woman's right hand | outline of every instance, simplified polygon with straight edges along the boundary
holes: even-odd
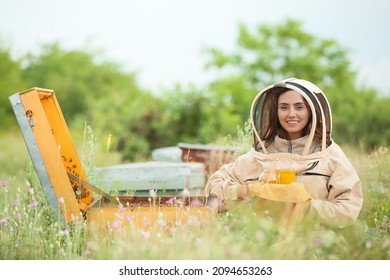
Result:
[[[237,188],[237,197],[242,200],[247,198],[248,194],[248,182],[244,182],[244,184]]]

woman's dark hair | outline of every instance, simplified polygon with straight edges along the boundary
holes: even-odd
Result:
[[[289,136],[287,132],[281,125],[278,119],[278,100],[281,95],[286,92],[292,89],[287,88],[276,87],[270,89],[266,94],[270,97],[266,99],[264,106],[268,110],[263,110],[263,113],[268,114],[267,116],[263,116],[263,119],[268,121],[264,123],[264,125],[260,132],[260,137],[264,141],[266,148],[273,142],[275,137],[278,136],[284,139],[290,140]],[[315,110],[317,118],[317,126],[315,132],[315,137],[321,144],[322,134],[322,122],[320,110],[316,105]],[[308,122],[304,128],[302,132],[303,136],[308,135],[310,131],[312,123],[312,115],[311,113]],[[303,98],[305,104],[309,109],[309,105],[305,98]],[[308,111],[311,112],[311,110]]]

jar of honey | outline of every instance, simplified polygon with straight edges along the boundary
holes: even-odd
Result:
[[[279,170],[279,183],[282,184],[289,184],[296,181],[296,174],[295,170],[289,170],[285,169],[287,170]]]

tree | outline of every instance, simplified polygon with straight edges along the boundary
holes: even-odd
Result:
[[[161,97],[161,108],[162,122],[159,126],[161,129],[161,135],[163,135],[164,145],[175,145],[179,142],[199,143],[205,141],[199,134],[199,129],[203,124],[209,120],[205,119],[204,113],[204,109],[208,101],[203,92],[191,85],[187,87],[177,85],[171,90],[166,90]]]
[[[135,82],[134,74],[124,74],[119,65],[114,63],[105,61],[99,63],[97,54],[80,50],[75,50],[67,51],[61,48],[57,43],[42,46],[42,52],[38,55],[27,55],[26,60],[27,67],[23,70],[23,78],[31,87],[35,86],[53,89],[56,93],[65,117],[69,120],[75,119],[80,115],[87,115],[93,107],[94,102],[98,99],[114,91],[120,86],[125,87],[133,85]]]
[[[220,133],[231,133],[230,127],[235,129],[237,125],[242,126],[249,116],[249,108],[256,93],[261,89],[277,81],[290,77],[296,77],[311,81],[320,87],[326,94],[332,107],[334,123],[334,134],[338,141],[358,144],[361,140],[368,141],[363,135],[362,127],[367,128],[367,132],[371,130],[365,110],[368,105],[373,108],[369,111],[375,114],[375,110],[378,108],[376,90],[357,87],[356,78],[356,72],[352,69],[348,56],[349,50],[342,48],[335,40],[319,38],[303,30],[301,22],[292,19],[288,19],[283,22],[273,25],[266,24],[260,25],[252,31],[243,24],[239,25],[238,50],[229,53],[213,48],[205,51],[210,56],[206,67],[219,69],[222,75],[211,83],[208,89],[211,102],[210,106],[207,110],[210,117],[214,117],[213,121],[202,127],[201,131],[216,131]],[[373,145],[375,141],[371,139],[369,145]],[[380,137],[376,131],[376,137]]]
[[[20,91],[25,89],[25,84],[22,80],[21,75],[21,63],[18,59],[16,61],[12,59],[10,50],[0,47],[0,87],[0,129],[8,129],[16,123],[14,115],[8,97],[13,94]]]
[[[138,85],[135,73],[126,73],[119,64],[102,60],[96,53],[79,50],[73,50],[67,51],[61,48],[58,43],[43,46],[40,55],[27,55],[26,62],[27,66],[24,70],[23,77],[30,87],[34,86],[48,88],[54,90],[65,118],[70,126],[82,129],[85,123],[91,126],[97,136],[110,134],[112,138],[112,148],[121,152],[123,160],[134,160],[138,154],[147,155],[156,138],[149,123],[154,117],[154,112],[158,112],[155,105],[155,98],[147,91],[143,89]]]
[[[115,149],[121,152],[122,160],[133,161],[142,158],[147,158],[151,150],[160,144],[161,138],[158,127],[161,118],[159,102],[155,97],[133,85],[132,87],[115,88],[110,91],[105,96],[95,100],[91,116],[93,126],[98,128],[99,134],[112,135],[112,144]]]

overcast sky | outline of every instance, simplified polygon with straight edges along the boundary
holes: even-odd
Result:
[[[216,47],[223,50],[232,50],[236,45],[238,23],[242,22],[251,28],[263,23],[278,23],[287,17],[303,21],[304,30],[324,39],[335,39],[344,47],[352,50],[350,58],[359,75],[359,81],[376,88],[390,96],[390,0],[329,0],[325,1],[305,0],[298,1],[290,0],[0,0],[0,39],[13,49],[16,56],[31,52],[37,52],[42,44],[57,42],[66,49],[103,50],[106,58],[123,64],[127,70],[139,72],[139,82],[148,89],[155,89],[172,86],[176,83],[202,85],[206,83],[212,76],[202,69],[207,59],[202,53],[203,47]]]

